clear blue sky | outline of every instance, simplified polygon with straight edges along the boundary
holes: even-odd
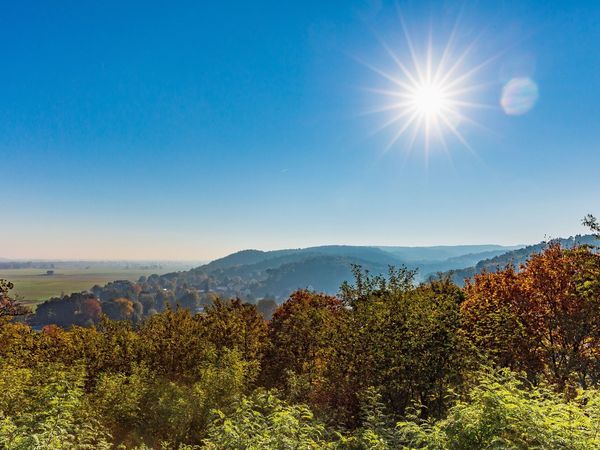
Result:
[[[0,258],[208,259],[242,248],[270,249],[335,243],[348,244],[415,245],[471,243],[527,243],[584,231],[578,223],[586,212],[600,213],[600,4],[595,1],[517,1],[468,3],[448,2],[399,2],[408,30],[417,44],[424,42],[430,28],[435,42],[443,43],[460,14],[460,44],[481,36],[465,67],[497,55],[474,79],[487,85],[478,95],[495,107],[471,114],[489,130],[466,126],[462,129],[476,156],[455,139],[448,138],[449,155],[433,147],[427,162],[418,144],[407,158],[402,142],[385,153],[386,131],[371,135],[386,116],[360,114],[382,99],[363,87],[382,87],[385,81],[358,61],[394,71],[377,35],[401,53],[405,52],[395,5],[377,1],[219,2],[13,2],[0,5],[0,193]],[[507,116],[499,105],[503,84],[512,76],[527,76],[539,86],[539,99],[529,113]]]

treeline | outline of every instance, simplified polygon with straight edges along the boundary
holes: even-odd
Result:
[[[98,324],[103,316],[116,321],[125,320],[138,324],[144,318],[164,311],[168,308],[175,309],[179,307],[187,309],[194,313],[200,312],[213,303],[219,296],[211,290],[212,284],[206,274],[195,278],[196,284],[189,283],[189,277],[187,272],[162,275],[142,276],[138,282],[123,280],[111,282],[103,286],[96,285],[87,292],[75,293],[61,297],[53,298],[38,305],[34,313],[28,317],[28,323],[37,328],[49,325],[58,325],[62,327],[68,327],[72,325],[85,326],[93,326]],[[268,319],[278,305],[273,296],[253,300],[261,314]]]
[[[0,326],[0,447],[11,449],[147,448],[272,449],[420,449],[549,448],[581,449],[600,448],[600,256],[585,245],[566,250],[555,243],[529,259],[518,272],[512,268],[477,275],[461,289],[447,278],[416,284],[412,270],[391,268],[387,276],[373,276],[356,267],[354,283],[344,283],[336,297],[303,290],[293,293],[266,321],[253,304],[216,299],[199,313],[166,304],[165,309],[140,320],[111,320],[102,314],[92,327],[49,325],[38,333],[25,324],[5,319]],[[9,306],[7,290],[0,297]]]
[[[55,267],[54,263],[48,262],[35,262],[27,261],[29,262],[17,261],[0,261],[0,269],[25,269],[29,268],[50,269],[54,269]]]

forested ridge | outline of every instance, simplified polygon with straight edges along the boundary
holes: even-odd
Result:
[[[591,234],[589,235],[578,235],[567,238],[560,238],[542,242],[534,245],[530,245],[504,253],[480,260],[478,263],[471,267],[449,270],[448,273],[455,283],[462,286],[465,280],[471,278],[476,274],[486,271],[491,271],[511,265],[517,269],[533,254],[543,251],[547,246],[549,242],[559,243],[564,248],[570,248],[580,245],[596,245],[596,236]]]
[[[416,284],[413,269],[391,267],[386,276],[375,275],[355,266],[353,282],[344,282],[337,297],[300,289],[279,306],[267,321],[254,304],[215,298],[200,313],[166,303],[163,310],[137,320],[112,320],[105,315],[89,326],[46,326],[38,332],[17,318],[26,312],[10,294],[10,282],[0,284],[0,447],[10,449],[107,449],[111,448],[216,449],[419,449],[550,448],[581,449],[600,448],[600,255],[588,244],[565,248],[553,242],[522,265],[476,275],[461,288],[445,277]]]

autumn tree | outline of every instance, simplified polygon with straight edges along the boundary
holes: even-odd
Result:
[[[119,297],[106,302],[103,302],[102,307],[103,312],[110,318],[113,320],[131,320],[135,315],[135,311],[134,302],[128,298],[123,297]]]
[[[329,365],[333,363],[332,354],[336,347],[336,336],[345,312],[343,303],[335,297],[302,290],[292,294],[289,299],[277,308],[269,324],[269,335],[270,347],[263,364],[263,377],[267,385],[297,391],[292,393],[307,401],[308,397],[315,396]]]
[[[535,321],[536,314],[531,307],[531,303],[515,267],[508,266],[501,270],[477,274],[471,279],[466,280],[464,290],[466,299],[461,308],[463,320],[463,328],[473,345],[474,351],[492,360],[498,366],[526,372],[533,379],[543,367],[539,346],[531,344],[541,338],[539,327],[531,327],[530,324]]]
[[[53,298],[38,305],[35,315],[32,321],[36,324],[42,326],[52,324],[58,325],[64,327],[68,327],[72,325],[91,326],[98,322],[103,311],[103,307],[98,299],[94,294],[88,293],[75,293],[61,298]]]
[[[26,314],[30,311],[14,298],[9,295],[11,291],[14,287],[13,283],[3,279],[0,279],[0,318],[8,316],[14,316]]]
[[[572,374],[576,374],[580,385],[585,386],[589,380],[595,385],[599,382],[598,359],[600,349],[600,256],[586,247],[577,247],[571,250],[563,250],[557,245],[551,245],[543,254],[533,256],[528,262],[521,274],[526,291],[531,301],[536,321],[530,324],[531,327],[539,326],[541,330],[540,347],[552,380],[560,385],[564,385]]]
[[[527,371],[532,379],[542,374],[560,387],[565,386],[571,381],[577,381],[579,385],[585,386],[590,382],[595,385],[600,381],[599,363],[600,349],[600,256],[587,247],[581,246],[568,250],[562,249],[558,243],[551,243],[545,251],[531,257],[517,274],[511,267],[497,272],[478,275],[464,288],[467,298],[462,308],[466,332],[479,349],[483,349],[496,364]]]

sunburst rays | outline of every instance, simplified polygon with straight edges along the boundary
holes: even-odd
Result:
[[[403,19],[400,20],[404,38],[404,58],[383,40],[378,40],[393,64],[393,70],[385,70],[364,61],[359,61],[382,79],[389,86],[366,89],[384,100],[378,106],[365,113],[385,116],[380,125],[376,127],[375,134],[391,128],[391,138],[385,147],[386,151],[398,145],[404,139],[404,148],[409,152],[420,142],[427,158],[433,145],[438,146],[448,153],[448,140],[452,139],[473,152],[462,130],[465,125],[474,125],[485,128],[472,117],[474,110],[493,106],[476,101],[473,97],[488,84],[477,82],[477,76],[495,57],[470,66],[468,62],[474,54],[477,38],[457,51],[457,21],[440,52],[435,52],[430,32],[423,50],[416,47]]]

